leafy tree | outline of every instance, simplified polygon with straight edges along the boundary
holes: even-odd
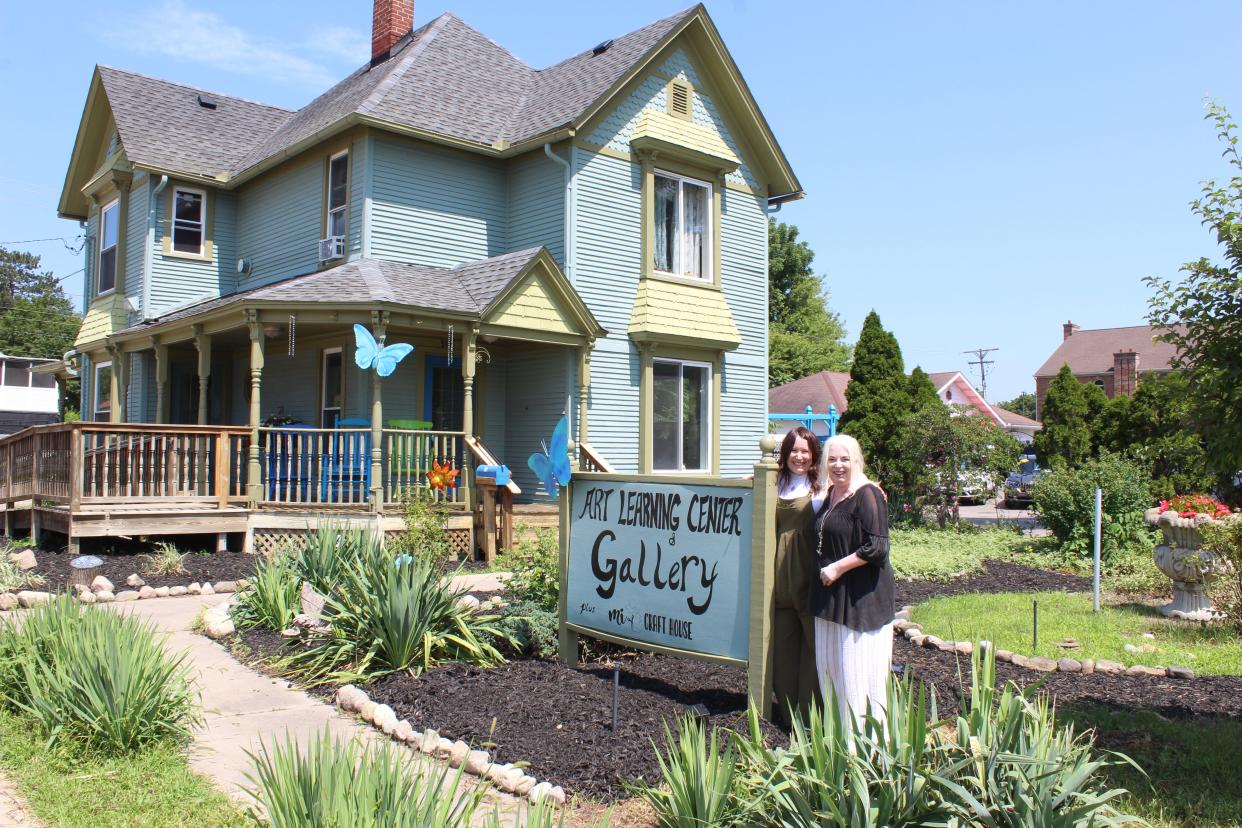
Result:
[[[1028,392],[1022,392],[1016,397],[1010,400],[999,403],[1000,407],[1019,415],[1033,419],[1036,419],[1036,411],[1037,401],[1034,393]]]
[[[38,270],[40,259],[37,255],[0,248],[0,350],[9,355],[54,358],[60,358],[72,345],[78,331],[80,320],[53,273]]]
[[[1151,534],[1144,522],[1143,511],[1151,504],[1147,478],[1142,468],[1126,458],[1105,451],[1097,458],[1088,460],[1076,468],[1061,466],[1035,483],[1032,492],[1035,510],[1060,543],[1063,551],[1088,559],[1093,554],[1095,489],[1102,490],[1102,557],[1106,560],[1118,553],[1131,550],[1149,553],[1152,547]]]
[[[855,437],[863,448],[872,477],[879,479],[890,492],[906,488],[910,485],[914,471],[903,451],[901,436],[912,410],[911,381],[905,374],[900,348],[895,337],[884,329],[878,315],[873,311],[866,317],[855,351],[846,392],[848,406],[840,422],[840,430]]]
[[[1043,466],[1051,466],[1054,460],[1059,460],[1071,467],[1077,467],[1092,455],[1093,431],[1091,425],[1092,396],[1089,387],[1102,397],[1099,387],[1085,385],[1076,379],[1066,363],[1050,384],[1044,401],[1042,429],[1035,434],[1034,444],[1038,460]]]
[[[1210,464],[1222,479],[1228,479],[1242,468],[1242,162],[1234,120],[1222,105],[1209,101],[1205,118],[1214,122],[1218,137],[1226,145],[1223,154],[1235,172],[1223,185],[1211,179],[1203,184],[1202,196],[1191,203],[1192,211],[1215,233],[1226,263],[1216,265],[1204,257],[1186,264],[1181,269],[1183,276],[1177,284],[1159,277],[1148,277],[1144,282],[1154,291],[1149,303],[1149,323],[1163,331],[1158,336],[1178,348],[1172,365],[1188,372],[1190,400]]]
[[[846,333],[840,318],[828,308],[828,293],[811,266],[814,255],[805,241],[798,241],[798,228],[769,219],[769,386],[776,386],[825,370],[844,371],[850,360],[850,348],[844,341]]]

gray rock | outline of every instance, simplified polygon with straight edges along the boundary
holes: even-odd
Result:
[[[53,595],[49,592],[39,591],[24,590],[17,593],[17,602],[20,607],[27,608],[39,606],[50,603],[53,599]]]
[[[18,607],[18,600],[16,596],[10,593],[0,593],[0,611],[8,611]]]
[[[955,643],[954,649],[958,654],[965,655],[971,655],[973,652],[973,647],[972,642],[966,641],[960,641]]]
[[[423,734],[423,738],[419,746],[419,750],[424,754],[431,755],[438,746],[440,736],[437,731],[429,728]]]
[[[378,706],[376,702],[369,699],[359,705],[357,712],[358,716],[365,721],[370,722],[374,714],[374,710]]]
[[[232,593],[236,592],[238,587],[236,582],[232,581],[221,581],[214,584],[214,591],[221,594],[228,593]]]
[[[458,740],[453,743],[448,760],[451,766],[455,768],[461,767],[464,763],[470,751],[469,747],[464,741]]]
[[[155,588],[144,584],[138,591],[139,599],[148,599],[157,597],[157,592]]]
[[[529,800],[533,803],[537,803],[547,796],[552,789],[552,785],[545,781],[537,784],[531,789],[528,795]]]
[[[201,584],[197,582],[193,582],[187,586],[187,593],[191,595],[200,595],[202,592],[202,588]]]
[[[363,691],[351,685],[344,685],[338,689],[335,696],[337,705],[344,711],[354,713],[358,712],[363,704],[368,700],[367,694]]]
[[[1143,638],[1151,640],[1155,640],[1156,636],[1152,633],[1148,632],[1145,632],[1141,634]]]
[[[470,750],[463,765],[467,772],[480,777],[484,776],[491,763],[489,752],[481,750]]]
[[[1151,676],[1164,677],[1167,675],[1165,669],[1150,667],[1143,665],[1132,665],[1125,670],[1126,676]]]
[[[901,610],[896,612],[894,616],[896,620],[906,621],[910,621],[912,617],[910,612],[906,610]]]
[[[295,627],[290,627],[281,631],[281,637],[288,639],[297,639],[301,634],[299,629]]]
[[[458,604],[468,610],[473,611],[479,610],[481,603],[477,597],[468,594],[460,596],[457,600]]]
[[[995,655],[997,661],[1000,662],[1009,663],[1013,661],[1014,655],[1012,651],[1001,649],[997,649]]]
[[[109,579],[102,575],[97,575],[92,581],[90,585],[91,589],[97,592],[101,591],[114,592],[115,588],[113,583]]]
[[[920,633],[916,633],[910,636],[910,641],[913,646],[917,647],[921,647],[925,646],[928,637]]]
[[[1070,658],[1062,658],[1057,661],[1057,667],[1058,671],[1066,673],[1082,673],[1082,664],[1077,660]]]
[[[515,785],[513,793],[518,796],[527,796],[537,783],[537,778],[525,774],[522,779]]]
[[[169,595],[174,597],[183,596],[188,593],[188,587],[179,585],[178,586],[169,587]]]
[[[1119,674],[1124,672],[1126,668],[1124,664],[1112,660],[1100,659],[1095,661],[1095,671],[1107,674]]]
[[[441,736],[438,741],[433,755],[438,759],[443,760],[447,760],[452,755],[454,741]]]
[[[1096,662],[1094,659],[1086,658],[1080,661],[1082,674],[1093,674],[1096,669]]]
[[[133,573],[126,578],[126,585],[134,588],[138,588],[145,585],[145,581],[136,573]]]
[[[95,593],[96,599],[98,602],[103,603],[113,602],[115,600],[115,596],[113,592],[109,590],[102,590]]]
[[[396,725],[391,735],[395,740],[403,742],[408,742],[412,736],[414,732],[412,725],[406,720],[401,720]]]
[[[503,790],[510,793],[515,793],[518,786],[522,780],[526,778],[524,771],[520,768],[509,767],[496,781],[499,787]]]
[[[214,640],[222,639],[230,636],[235,633],[235,626],[231,619],[226,618],[222,620],[214,620],[206,625],[206,632],[208,636]]]
[[[245,589],[250,585],[250,580],[243,578],[237,580],[236,585],[238,590]]]
[[[33,550],[27,549],[22,551],[9,554],[9,560],[19,571],[28,571],[37,568],[37,559]]]
[[[1032,669],[1043,672],[1055,672],[1058,668],[1058,662],[1048,658],[1035,656],[1037,657],[1029,657],[1027,666]]]
[[[1195,675],[1194,671],[1188,668],[1176,666],[1167,667],[1166,673],[1170,678],[1187,679],[1193,679]]]
[[[955,652],[956,650],[957,642],[945,640],[940,640],[937,646],[937,649],[942,652]]]
[[[79,592],[78,599],[82,604],[93,604],[98,600],[96,595],[89,591]]]
[[[154,587],[154,593],[155,597],[169,597],[171,593],[171,588],[167,586]]]
[[[564,805],[566,801],[566,794],[561,786],[553,786],[548,792],[547,797],[560,805]]]
[[[1025,668],[1029,668],[1030,664],[1030,658],[1024,655],[1017,653],[1013,653],[1010,660],[1013,665]]]
[[[208,595],[215,594],[215,590],[211,583],[202,583],[200,590],[200,594],[204,595]]]
[[[374,709],[370,718],[371,723],[387,733],[391,733],[391,728],[394,728],[399,720],[394,710],[389,706],[385,704],[378,704]]]
[[[139,599],[139,593],[134,590],[125,590],[116,594],[115,599],[118,602],[135,601]]]
[[[922,646],[929,649],[938,649],[943,641],[934,635],[927,635],[922,643]]]

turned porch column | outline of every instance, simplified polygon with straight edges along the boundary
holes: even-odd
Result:
[[[264,343],[262,325],[258,320],[257,312],[251,310],[248,314],[248,324],[250,343],[250,393],[249,424],[251,430],[247,470],[247,498],[252,506],[262,500],[263,489],[260,459],[261,388],[264,363]]]
[[[111,406],[109,421],[113,423],[125,423],[127,418],[127,408],[129,373],[129,354],[114,346],[109,346],[107,350],[112,361],[111,382]]]
[[[383,475],[382,452],[383,426],[382,383],[378,372],[373,367],[370,372],[372,384],[371,419],[371,462],[369,499],[372,510],[378,512],[383,510]],[[386,312],[372,312],[372,333],[380,347],[384,347],[389,316]]]
[[[168,346],[157,342],[153,342],[153,349],[155,358],[156,388],[156,404],[155,423],[166,423],[168,418],[168,394],[169,360]]]
[[[577,441],[580,445],[589,439],[588,419],[591,357],[593,348],[594,340],[590,339],[587,345],[579,348],[578,385],[578,422]]]
[[[466,338],[462,367],[463,389],[463,434],[468,437],[474,436],[474,387],[477,363],[476,363],[479,326],[473,325]],[[473,489],[471,476],[472,472],[467,453],[463,452],[463,462],[466,466],[459,475],[462,499],[474,513],[472,497]]]
[[[211,337],[202,332],[201,326],[195,324],[193,328],[194,334],[194,341],[198,356],[197,365],[198,393],[198,402],[197,425],[206,425],[208,421],[208,392],[211,369]]]

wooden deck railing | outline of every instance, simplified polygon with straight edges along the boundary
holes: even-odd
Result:
[[[214,502],[221,508],[245,499],[245,466],[249,440],[249,429],[232,427],[81,422],[32,427],[0,440],[0,501],[10,502],[23,499],[76,505],[106,502],[181,501]]]
[[[593,472],[616,473],[612,465],[588,443],[583,442],[578,445],[581,471]]]

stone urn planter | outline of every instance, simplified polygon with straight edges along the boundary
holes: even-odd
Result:
[[[1160,609],[1165,616],[1201,621],[1213,620],[1218,617],[1211,604],[1207,589],[1209,583],[1226,565],[1212,553],[1203,549],[1202,526],[1222,522],[1205,514],[1197,514],[1192,517],[1182,517],[1175,511],[1154,507],[1144,512],[1147,523],[1162,530],[1163,542],[1154,549],[1154,560],[1158,569],[1173,581],[1173,601]],[[1236,520],[1237,516],[1229,515],[1222,520]]]

